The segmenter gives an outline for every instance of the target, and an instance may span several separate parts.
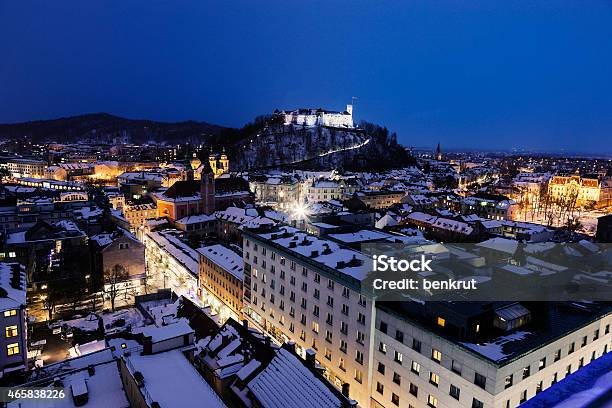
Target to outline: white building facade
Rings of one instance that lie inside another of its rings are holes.
[[[374,307],[372,301],[360,294],[363,267],[367,258],[359,252],[341,248],[334,242],[321,239],[290,227],[282,227],[268,233],[244,232],[243,247],[244,265],[244,317],[280,342],[294,341],[298,352],[303,355],[308,349],[316,351],[316,360],[325,368],[328,379],[339,388],[348,387],[350,398],[357,400],[362,407],[369,407],[370,389],[370,369],[372,353]]]

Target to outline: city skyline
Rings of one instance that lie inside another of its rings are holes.
[[[247,3],[170,5],[158,3],[150,5],[112,3],[106,6],[65,2],[51,7],[41,3],[36,8],[21,4],[1,4],[0,34],[13,40],[0,45],[3,58],[0,67],[2,85],[0,123],[12,123],[106,111],[123,117],[167,121],[198,120],[235,128],[276,109],[319,107],[341,110],[356,95],[355,118],[387,126],[404,146],[434,146],[439,141],[445,149],[474,148],[493,150],[524,150],[610,153],[609,138],[612,128],[612,83],[607,75],[612,65],[608,44],[610,5],[593,2],[587,7],[568,4],[493,7],[484,3],[404,6],[391,4],[375,9],[360,3],[334,3],[321,14],[319,3],[258,8]]]

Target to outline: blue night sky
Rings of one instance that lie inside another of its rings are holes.
[[[4,1],[0,2],[0,122],[14,122],[104,111],[125,117],[172,121],[192,119],[236,127],[275,108],[320,107],[342,110],[353,95],[359,98],[354,111],[357,118],[382,124],[397,132],[403,145],[434,147],[439,140],[443,147],[510,148],[612,152],[612,2],[560,1],[519,2],[495,1],[236,1]]]

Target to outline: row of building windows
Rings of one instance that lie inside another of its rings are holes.
[[[474,383],[485,390],[486,384],[486,377],[478,373],[475,373]],[[442,357],[442,353],[438,350],[432,347],[431,352],[431,359],[440,364]],[[461,366],[453,359],[451,370],[461,376]],[[531,373],[531,366],[527,366],[523,368],[521,380],[529,377]],[[412,348],[419,353],[421,352],[421,342],[414,337]],[[511,374],[505,378],[505,388],[510,388],[513,384],[513,375]],[[388,328],[387,323],[380,321],[379,325],[379,329],[382,333],[387,334]],[[395,339],[399,342],[403,344],[404,336],[403,332],[396,330]],[[538,370],[546,368],[546,357],[542,357],[538,363]],[[411,370],[419,375],[420,365],[413,360]],[[386,343],[380,342],[379,347],[379,352],[386,355],[387,349]],[[395,361],[401,364],[403,357],[401,353],[395,350]],[[572,354],[575,350],[575,342],[572,342],[569,346],[567,355]],[[554,362],[560,360],[561,356],[561,349],[555,351]],[[581,347],[585,347],[588,342],[588,336],[583,336],[581,340]],[[595,329],[593,336],[593,341],[599,340],[599,329]],[[438,324],[444,327],[444,319],[438,317]],[[605,325],[605,334],[610,333],[610,325]],[[607,353],[607,344],[604,350],[604,354]],[[594,359],[596,354],[594,350],[592,359]]]
[[[428,394],[427,401],[427,405],[433,408],[438,408],[438,398],[432,394]],[[450,385],[449,395],[453,397],[454,399],[459,400],[460,396],[460,389],[454,385]],[[408,392],[416,398],[418,397],[419,388],[416,384],[410,383]],[[390,400],[392,404],[398,406],[400,405],[400,396],[392,392]],[[472,402],[472,408],[483,408],[484,404],[479,400],[473,397]],[[378,381],[376,385],[376,390],[380,395],[384,395],[384,384]],[[394,372],[394,382],[399,385],[401,380],[398,374]],[[437,375],[432,373],[433,379],[429,379],[437,388],[437,383],[435,383]],[[409,408],[413,408],[413,406],[409,404]]]
[[[327,279],[327,289],[334,292],[336,283],[333,279]],[[350,297],[350,289],[342,285],[342,297],[349,299]],[[361,306],[365,307],[367,302],[366,297],[360,294],[358,302]],[[320,274],[315,272],[313,278],[314,283],[319,284],[321,283],[321,278]],[[296,276],[289,276],[289,283],[294,286],[296,285]],[[281,280],[286,280],[286,273],[284,270],[280,270],[279,276]],[[305,293],[308,289],[308,282],[302,282],[301,288]],[[261,279],[263,283],[267,283],[267,276],[264,271],[261,275]],[[259,264],[262,270],[266,271],[266,263],[264,259]],[[307,277],[308,275],[308,269],[302,266],[302,276]],[[275,265],[271,265],[269,270],[272,275],[276,275]],[[257,278],[259,274],[258,269],[253,268],[252,276]],[[296,263],[291,260],[290,269],[294,271],[296,270]],[[258,261],[257,256],[253,256],[252,261],[253,265],[258,265]],[[274,289],[275,280],[271,278],[270,287]],[[319,289],[315,288],[314,296],[318,299]],[[246,259],[250,259],[250,253],[246,251],[245,255]],[[281,265],[283,265],[285,258],[281,258]],[[274,256],[275,252],[272,252],[272,256]],[[262,248],[263,251],[266,248]]]

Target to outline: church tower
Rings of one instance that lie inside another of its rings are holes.
[[[191,161],[190,159],[190,163],[192,170],[196,170],[201,164],[201,162],[199,158],[198,160],[196,153],[194,152]]]
[[[440,145],[439,141],[435,152],[435,160],[441,161],[442,159],[442,155]]]
[[[212,170],[213,175],[214,174],[217,174],[217,155],[212,151],[212,147],[211,146],[209,157],[209,165]]]
[[[201,174],[200,190],[202,203],[202,212],[208,215],[212,214],[215,210],[215,185],[214,174],[213,170],[209,164],[205,164]]]
[[[222,153],[220,157],[219,163],[222,170],[223,171],[219,173],[229,173],[229,160],[227,154],[226,156],[225,148],[223,148]]]

